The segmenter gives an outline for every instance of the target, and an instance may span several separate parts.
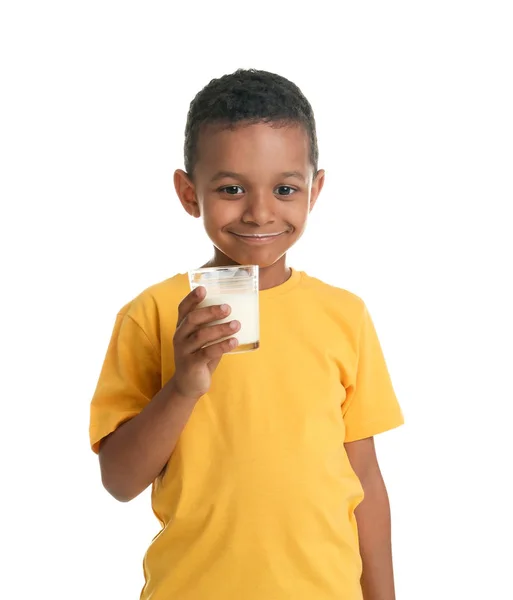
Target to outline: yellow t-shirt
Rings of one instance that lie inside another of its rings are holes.
[[[153,483],[152,506],[162,526],[143,559],[146,584],[140,597],[145,600],[361,600],[361,563],[354,510],[363,497],[362,488],[349,463],[343,443],[369,437],[402,424],[403,420],[373,324],[363,301],[355,295],[294,270],[286,283],[260,292],[260,349],[254,352],[224,356],[214,374],[212,388],[198,402],[163,475]],[[91,408],[90,440],[93,449],[123,421],[138,414],[174,373],[172,338],[176,327],[178,302],[189,292],[187,275],[180,274],[146,290],[119,313]]]

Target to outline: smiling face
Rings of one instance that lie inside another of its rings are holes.
[[[193,181],[182,171],[175,172],[175,185],[182,204],[189,214],[203,219],[204,227],[215,248],[215,258],[212,264],[258,264],[262,270],[285,271],[285,253],[303,235],[309,213],[313,207],[323,184],[324,174],[321,170],[315,176],[310,160],[309,139],[303,127],[296,125],[277,126],[263,123],[249,124],[245,123],[230,129],[212,125],[206,126],[201,133],[198,144],[198,160],[195,167]]]

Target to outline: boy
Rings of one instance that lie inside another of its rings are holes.
[[[202,221],[215,250],[206,266],[257,264],[260,269],[261,348],[255,352],[223,356],[235,347],[239,323],[210,324],[230,313],[227,306],[197,308],[205,295],[204,287],[189,294],[187,274],[179,274],[146,290],[119,312],[91,408],[90,443],[99,456],[104,487],[119,501],[130,501],[152,483],[152,507],[162,526],[143,559],[146,582],[140,598],[158,600],[394,600],[388,498],[376,458],[372,436],[402,424],[402,418],[372,321],[362,300],[348,291],[336,288],[286,266],[286,252],[299,239],[322,188],[325,174],[319,168],[315,123],[311,106],[294,83],[268,72],[240,70],[209,83],[191,102],[185,133],[185,171],[175,171],[175,189],[186,212]]]

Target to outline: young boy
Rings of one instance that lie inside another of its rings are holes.
[[[185,133],[185,171],[175,171],[175,189],[186,212],[202,221],[215,250],[207,266],[256,264],[260,269],[261,348],[254,352],[225,355],[235,347],[239,323],[210,324],[229,314],[229,306],[197,308],[205,295],[204,287],[190,293],[186,273],[177,275],[146,290],[119,312],[91,408],[90,441],[99,456],[104,487],[119,501],[130,501],[152,483],[152,507],[162,526],[143,559],[146,582],[140,598],[158,600],[394,600],[388,499],[375,454],[373,435],[400,425],[403,420],[371,318],[361,298],[286,266],[286,253],[302,234],[323,186],[324,172],[319,169],[315,123],[311,106],[297,87],[283,77],[263,71],[241,70],[211,82],[191,102]]]

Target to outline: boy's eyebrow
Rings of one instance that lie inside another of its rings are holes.
[[[291,172],[287,172],[281,173],[281,177],[286,178],[297,178],[302,180],[305,181],[306,179],[305,175],[299,171],[289,171]]]
[[[226,171],[219,171],[212,177],[211,182],[214,182],[221,179],[226,178],[241,179],[241,175],[234,172]]]
[[[245,178],[240,174],[229,171],[219,171],[212,177],[211,182],[214,182],[224,178],[231,178],[240,180]],[[297,178],[304,181],[306,178],[304,174],[299,171],[287,171],[278,175],[282,178]]]

